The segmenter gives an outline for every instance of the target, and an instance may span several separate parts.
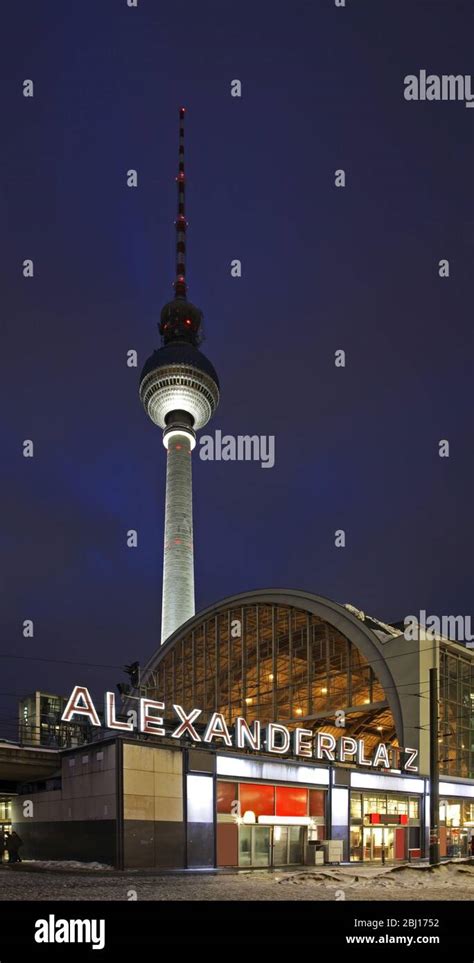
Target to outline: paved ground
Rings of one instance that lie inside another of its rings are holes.
[[[18,869],[0,866],[0,900],[154,900],[249,900],[253,901],[300,900],[330,901],[344,899],[352,901],[391,900],[472,900],[474,896],[474,864],[452,863],[431,871],[427,868],[402,867],[395,869],[355,869],[351,866],[299,871],[292,873],[255,871],[236,874],[196,874],[155,876],[128,872],[119,874],[114,871],[32,870],[23,865]]]

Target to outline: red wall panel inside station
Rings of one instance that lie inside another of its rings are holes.
[[[237,784],[218,781],[217,784],[217,813],[224,814],[231,814],[232,810],[232,803],[237,800]]]
[[[308,813],[308,789],[297,787],[284,787],[276,786],[276,815],[281,816],[306,816]]]
[[[395,859],[405,859],[406,857],[405,847],[406,841],[406,833],[404,829],[395,829]]]
[[[310,789],[309,792],[309,815],[313,817],[325,817],[325,800],[326,794],[324,790],[315,789],[317,790]]]
[[[440,851],[440,857],[446,857],[447,853],[447,832],[446,827],[439,827]]]
[[[240,801],[241,817],[248,810],[253,811],[256,817],[263,815],[274,815],[274,786],[250,784],[240,784],[240,791],[239,795]]]
[[[221,822],[217,824],[217,866],[234,866],[238,865],[238,829],[237,824],[231,823]]]
[[[240,815],[243,816],[246,811],[253,811],[257,819],[262,815],[293,816],[298,817],[307,815],[325,818],[325,802],[326,794],[324,790],[301,787],[275,786],[264,784],[256,784],[242,783],[238,786],[234,783],[217,780],[217,814],[232,814],[232,803],[238,798],[240,799]]]

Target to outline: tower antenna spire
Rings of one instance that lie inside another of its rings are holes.
[[[177,219],[175,223],[176,227],[176,278],[174,283],[175,297],[186,299],[187,293],[187,287],[185,278],[186,268],[186,233],[187,223],[185,213],[185,166],[184,143],[184,127],[185,107],[179,107],[179,137],[177,187]]]

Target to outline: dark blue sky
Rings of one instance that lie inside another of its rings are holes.
[[[96,3],[18,0],[3,11],[2,98],[2,508],[2,653],[26,658],[2,658],[0,732],[14,738],[15,695],[37,688],[66,692],[78,681],[100,693],[122,677],[116,665],[148,657],[159,642],[165,465],[161,434],[147,419],[138,399],[138,372],[126,366],[126,350],[136,348],[141,366],[158,342],[159,311],[172,292],[178,105],[187,105],[189,297],[205,311],[205,351],[219,372],[223,397],[211,429],[276,435],[276,467],[267,471],[254,464],[194,462],[194,485],[197,610],[233,592],[272,585],[308,589],[392,621],[423,608],[436,615],[472,613],[472,284],[474,113],[459,103],[406,103],[402,78],[423,68],[438,73],[471,73],[474,8],[469,0],[348,0],[344,10],[327,0],[239,3],[139,0],[138,10],[119,0]],[[29,256],[35,261],[35,279],[24,280],[20,265]],[[138,168],[139,189],[126,188],[125,171]],[[450,280],[437,277],[440,258],[451,260]],[[57,659],[105,664],[103,669],[62,665]],[[334,368],[334,350],[347,351],[347,369]],[[346,169],[347,188],[333,187],[336,168]],[[35,442],[34,460],[21,457],[25,437]],[[231,259],[242,259],[243,278],[230,278]],[[34,640],[22,638],[22,622],[34,618]],[[347,548],[334,548],[334,531],[346,529]],[[450,440],[451,458],[439,459],[438,440]],[[138,549],[126,548],[126,531],[138,529]],[[34,100],[21,94],[25,77],[35,81]],[[230,97],[230,81],[241,79],[243,98]]]

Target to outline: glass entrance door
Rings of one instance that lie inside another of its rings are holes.
[[[275,826],[273,830],[273,866],[279,866],[301,864],[303,861],[304,827],[298,826]]]
[[[276,866],[286,865],[288,861],[287,857],[288,845],[288,827],[282,826],[275,826],[273,832],[273,865]]]
[[[239,831],[239,866],[258,867],[270,866],[270,857],[271,831],[270,827],[251,825],[246,826],[242,825]]]
[[[239,867],[259,867],[295,865],[303,863],[304,841],[305,828],[298,826],[279,826],[271,827],[255,825],[240,825],[239,830]]]
[[[395,829],[391,827],[375,826],[377,827],[364,827],[363,832],[363,859],[367,861],[382,861],[383,856],[386,861],[391,861],[395,859]]]

